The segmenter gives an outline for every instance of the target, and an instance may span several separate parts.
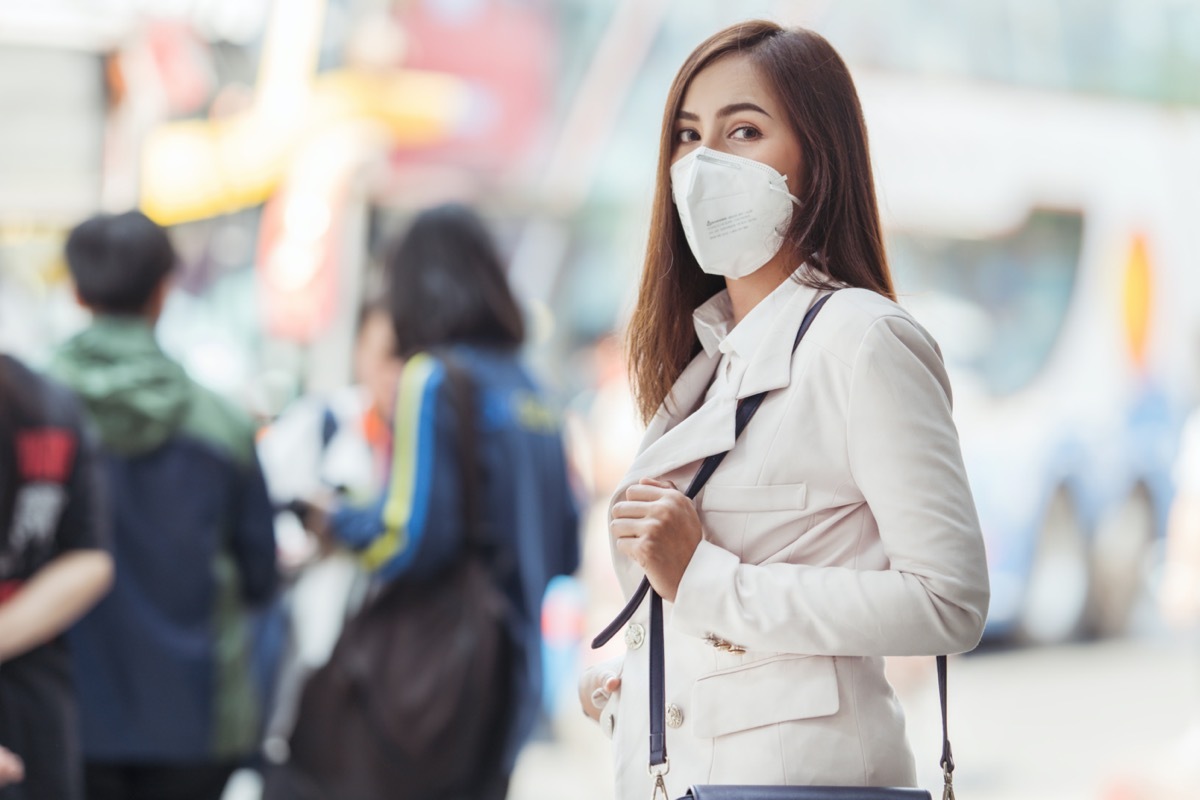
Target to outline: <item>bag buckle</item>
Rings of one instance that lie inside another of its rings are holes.
[[[648,764],[648,770],[649,774],[655,777],[655,784],[652,793],[651,800],[658,800],[661,794],[662,800],[670,800],[665,784],[664,777],[669,771],[669,758],[664,760],[663,764],[658,765]]]
[[[953,785],[953,770],[948,764],[944,766],[944,788],[942,796],[943,800],[955,800],[955,795]]]

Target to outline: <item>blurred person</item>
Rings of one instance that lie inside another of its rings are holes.
[[[0,799],[5,800],[83,800],[83,781],[75,696],[66,641],[61,633],[110,589],[113,573],[96,441],[85,429],[83,412],[70,390],[34,374],[16,360],[0,353],[0,645]]]
[[[390,313],[382,301],[370,301],[361,308],[353,354],[353,383],[337,390],[307,395],[290,404],[259,436],[258,452],[273,505],[294,517],[291,522],[302,522],[304,502],[317,496],[339,494],[362,504],[375,499],[385,485],[391,452],[391,421],[397,384],[402,363],[396,356]],[[301,561],[311,557],[317,542],[292,543],[289,558]]]
[[[721,31],[698,46],[677,73],[665,108],[650,236],[639,297],[628,332],[631,373],[639,412],[649,425],[640,452],[612,498],[610,521],[613,563],[628,597],[645,577],[665,602],[665,735],[670,769],[649,770],[650,630],[647,611],[634,605],[623,657],[581,675],[580,703],[612,738],[618,798],[681,797],[692,784],[915,786],[916,775],[900,705],[884,674],[884,656],[956,653],[974,648],[982,633],[990,593],[982,537],[951,414],[950,388],[937,344],[896,302],[884,251],[864,123],[851,75],[833,47],[812,31],[753,20]],[[729,451],[695,502],[683,493],[704,459]],[[764,393],[761,409],[735,443],[735,420],[740,400]],[[802,320],[812,318],[806,338],[795,346]]]
[[[343,504],[328,519],[332,534],[361,555],[379,583],[417,586],[438,581],[466,556],[466,509],[476,506],[488,572],[511,604],[510,634],[517,647],[494,682],[509,696],[499,698],[507,710],[501,736],[487,744],[489,753],[477,762],[459,764],[462,796],[488,800],[504,798],[518,752],[535,724],[541,699],[541,603],[551,577],[572,573],[578,566],[577,510],[568,477],[559,425],[543,394],[518,357],[526,328],[490,235],[476,213],[463,205],[445,205],[421,212],[387,259],[388,297],[399,357],[405,361],[396,392],[392,465],[386,493],[367,507]],[[468,375],[474,399],[474,442],[462,442],[453,369]],[[472,687],[487,708],[477,711],[490,714],[496,702],[496,685]],[[475,494],[465,486],[467,472],[477,475]],[[430,642],[453,631],[429,630],[426,635]],[[410,788],[397,787],[393,796],[415,796]],[[460,464],[464,452],[471,452],[478,463]],[[373,743],[389,753],[385,742]]]
[[[160,349],[154,333],[177,258],[166,232],[138,211],[93,216],[70,231],[65,253],[78,300],[95,315],[91,325],[56,351],[51,371],[78,393],[101,435],[104,469],[112,494],[111,512],[117,571],[113,591],[72,630],[70,639],[78,690],[88,799],[200,800],[219,797],[233,768],[256,751],[260,732],[260,706],[249,668],[248,609],[270,599],[277,581],[271,508],[254,449],[254,432],[249,417],[189,378],[183,368]]]
[[[283,747],[292,728],[298,694],[308,674],[326,662],[346,619],[362,600],[363,572],[353,554],[322,533],[305,529],[307,503],[312,499],[337,496],[364,503],[372,502],[385,488],[391,452],[391,425],[396,385],[402,363],[397,357],[390,313],[383,301],[370,301],[361,309],[353,357],[354,384],[331,392],[305,396],[288,407],[259,437],[258,451],[273,504],[278,511],[275,521],[281,559],[296,574],[283,598],[287,630],[285,647],[263,746],[268,760],[285,759]]]

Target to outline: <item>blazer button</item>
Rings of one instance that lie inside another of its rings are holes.
[[[630,649],[635,650],[641,647],[645,640],[645,629],[640,623],[631,623],[627,628],[625,632],[625,643]]]
[[[675,704],[670,704],[666,710],[666,721],[668,726],[675,729],[679,728],[683,725],[684,718],[682,709]]]

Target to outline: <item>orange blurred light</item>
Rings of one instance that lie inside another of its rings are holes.
[[[1133,236],[1125,265],[1122,288],[1123,320],[1132,361],[1139,371],[1145,371],[1152,304],[1151,296],[1152,277],[1146,237],[1140,233]]]

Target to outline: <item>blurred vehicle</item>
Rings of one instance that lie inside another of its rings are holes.
[[[1125,631],[1141,605],[1172,495],[1170,472],[1185,412],[1191,403],[1200,366],[1197,331],[1200,316],[1195,221],[1200,215],[1200,113],[1127,102],[1013,89],[996,85],[916,82],[870,74],[858,78],[871,136],[881,203],[900,298],[940,341],[954,386],[956,417],[988,547],[992,598],[986,635],[1044,644]]]

